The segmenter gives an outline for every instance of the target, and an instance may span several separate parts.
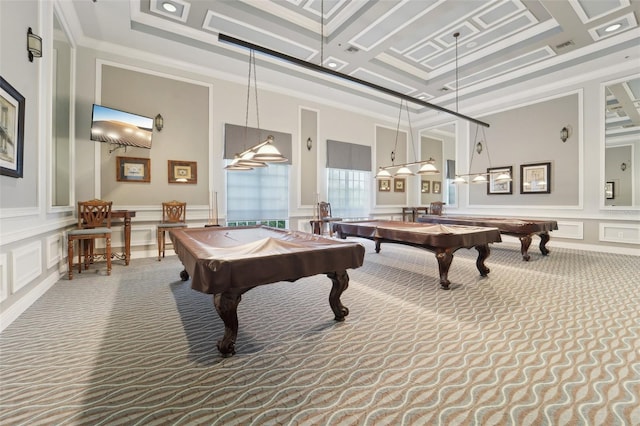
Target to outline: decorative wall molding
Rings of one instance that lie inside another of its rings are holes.
[[[9,218],[31,216],[36,216],[40,214],[40,210],[37,206],[32,208],[4,208],[0,209],[0,219],[4,219]]]
[[[554,238],[562,238],[582,240],[584,239],[584,223],[576,221],[558,221],[558,230],[552,232],[551,235]]]
[[[605,242],[624,243],[640,245],[640,224],[614,223],[603,222],[599,224],[599,240]]]
[[[9,284],[7,278],[8,277],[7,270],[8,265],[7,260],[7,255],[3,253],[4,254],[0,254],[0,302],[1,302],[7,299],[9,295]]]
[[[42,274],[42,244],[40,240],[15,249],[11,251],[12,267],[12,283],[11,281],[12,294],[16,292],[28,284]]]
[[[14,231],[3,233],[0,236],[0,246],[2,246],[17,242],[23,241],[26,239],[34,237],[41,237],[45,234],[67,228],[76,223],[76,219],[70,216],[56,220],[49,220],[41,222],[38,222],[36,226],[22,227],[14,227]],[[3,230],[10,227],[8,223],[2,225]]]
[[[63,245],[65,241],[64,234],[60,233],[49,236],[45,241],[46,252],[46,264],[48,269],[53,267],[59,263],[62,259]]]

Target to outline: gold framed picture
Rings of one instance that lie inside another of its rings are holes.
[[[116,159],[116,168],[117,166],[116,175],[117,181],[126,182],[150,182],[151,177],[150,174],[150,158],[123,157],[119,156]]]
[[[379,179],[378,182],[378,191],[387,192],[391,191],[390,190],[390,179]]]
[[[394,192],[405,192],[405,187],[406,179],[404,178],[394,178]]]
[[[168,183],[197,184],[197,162],[187,161],[168,160]]]
[[[428,180],[424,180],[422,181],[421,182],[421,192],[424,193],[430,193],[430,181]]]
[[[432,193],[435,194],[440,194],[441,192],[441,181],[432,181]]]

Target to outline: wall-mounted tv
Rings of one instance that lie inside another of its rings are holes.
[[[130,146],[151,149],[153,126],[153,119],[135,114],[94,104],[92,112],[91,135],[91,140],[101,142],[126,146]]]

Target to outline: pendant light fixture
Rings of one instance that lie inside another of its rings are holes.
[[[466,177],[470,179],[473,184],[488,184],[488,177],[494,174],[498,174],[493,180],[498,183],[507,182],[512,180],[510,174],[504,172],[496,173],[471,173],[475,152],[479,155],[486,149],[489,165],[489,169],[491,169],[491,162],[488,144],[484,130],[484,126],[482,129],[482,140],[478,142],[478,130],[480,126],[476,125],[476,130],[474,138],[474,142],[469,165],[469,169],[470,173],[466,174],[456,174],[455,177],[451,182],[455,184],[464,184],[468,183]],[[459,100],[458,95],[459,90],[458,65],[458,39],[460,32],[456,32],[452,35],[455,39],[455,74],[456,88],[455,98],[456,112],[458,112],[458,105]]]
[[[401,98],[399,113],[396,130],[395,142],[393,151],[391,153],[391,160],[392,164],[388,166],[383,166],[379,167],[378,172],[375,177],[377,179],[388,179],[392,177],[390,170],[397,169],[393,175],[393,177],[403,177],[412,176],[416,174],[422,175],[425,174],[436,174],[440,172],[434,165],[435,161],[432,157],[428,160],[418,161],[395,165],[395,153],[397,148],[401,115],[404,101]],[[408,108],[408,104],[405,103],[405,108],[409,125],[409,131],[411,138],[411,143],[414,153],[414,157],[417,157],[416,153],[410,116]],[[415,172],[409,167],[420,166],[418,170]]]
[[[256,168],[267,167],[267,163],[272,162],[288,162],[287,158],[283,156],[273,144],[274,140],[273,136],[269,135],[266,140],[260,142],[239,154],[235,154],[231,163],[225,167],[226,170],[235,171],[247,171]],[[260,133],[259,110],[255,57],[255,52],[251,49],[249,57],[249,65],[246,106],[245,125],[245,141],[247,140],[250,96],[252,75],[255,94],[256,119],[258,134]]]

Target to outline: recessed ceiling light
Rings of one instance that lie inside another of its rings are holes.
[[[335,68],[337,65],[337,63],[335,62],[329,62],[328,65],[330,68]]]
[[[177,11],[177,8],[173,3],[167,2],[166,1],[162,3],[162,8],[167,11],[171,13],[173,13]]]
[[[617,30],[621,28],[622,26],[622,24],[618,23],[608,26],[604,31],[607,32],[612,32]]]
[[[477,42],[473,41],[472,41],[468,43],[467,43],[466,47],[469,48],[473,48],[477,46]]]

